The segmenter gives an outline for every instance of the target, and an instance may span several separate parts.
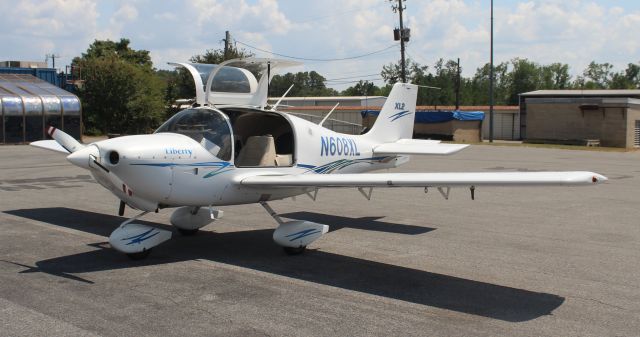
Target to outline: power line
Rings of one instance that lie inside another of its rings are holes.
[[[288,55],[277,53],[259,48],[237,40],[235,42],[239,44],[243,45],[249,48],[268,53],[282,57],[299,60],[308,61],[319,61],[323,62],[340,61],[356,59],[365,57],[380,53],[389,49],[396,47],[396,45],[394,44],[379,50],[364,54],[360,55],[342,58],[324,59],[306,58]]]
[[[382,81],[385,79],[381,78],[375,78],[371,79],[368,79],[363,81],[361,80],[343,81],[339,81],[328,83],[326,83],[328,81],[324,81],[327,85],[337,85],[341,84],[358,83],[361,81],[364,82],[369,82],[373,83],[375,81]]]
[[[374,73],[376,74],[360,75],[352,76],[339,78],[329,79],[324,80],[327,81],[335,81],[358,78],[359,79],[366,77],[379,76],[381,75],[378,73]]]
[[[323,73],[323,76],[331,77],[334,76],[351,75],[358,76],[362,76],[360,75],[355,75],[363,72],[367,72],[367,73],[379,71],[378,69],[369,69],[365,70],[361,70],[347,71],[343,72],[343,71],[338,72],[334,71],[330,71],[327,75],[327,73]]]

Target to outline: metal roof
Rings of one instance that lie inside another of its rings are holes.
[[[48,82],[42,80],[34,76],[25,74],[0,73],[0,88],[4,89],[0,92],[5,95],[22,96],[41,96],[45,95],[68,96],[76,97],[76,96]]]
[[[640,98],[640,89],[613,89],[611,90],[539,90],[520,94],[520,96],[527,97],[621,97]]]

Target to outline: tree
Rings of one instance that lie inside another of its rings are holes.
[[[444,61],[444,59],[439,59],[433,67],[434,73],[428,72],[428,67],[416,65],[413,71],[413,83],[420,85],[435,88],[424,88],[419,90],[418,95],[418,105],[454,105],[458,73],[458,66],[456,61],[452,60]]]
[[[77,57],[72,61],[74,64],[81,60],[104,58],[112,56],[132,64],[137,65],[151,69],[152,67],[152,62],[148,51],[144,50],[133,50],[129,45],[131,41],[125,38],[121,38],[120,41],[116,42],[109,40],[95,40],[88,48],[86,53],[82,53],[82,57]]]
[[[401,76],[401,65],[399,60],[397,63],[391,63],[382,67],[381,75],[385,81],[389,84],[393,84],[399,81]],[[422,66],[410,59],[406,59],[406,79],[408,83],[413,83],[414,77],[418,76],[422,76],[427,71],[428,67]]]
[[[225,54],[223,49],[207,49],[204,54],[195,55],[190,58],[190,62],[196,63],[213,64],[219,64],[225,61],[230,59],[241,58],[246,58],[254,56],[254,54],[244,49],[239,49],[231,45],[228,51],[228,56],[229,57],[225,58]]]
[[[361,80],[353,86],[349,87],[341,92],[340,95],[345,96],[377,96],[381,95],[381,89],[372,82]]]
[[[610,85],[610,89],[633,89],[640,88],[640,65],[629,63],[627,69],[618,73],[614,73],[611,80]]]
[[[511,62],[512,69],[507,76],[508,82],[508,92],[507,105],[519,105],[519,94],[536,90],[541,87],[541,69],[539,65],[526,59],[514,58]]]
[[[275,75],[272,79],[269,89],[269,95],[275,97],[282,96],[291,85],[293,85],[287,96],[297,96],[301,97],[310,96],[330,96],[338,94],[336,90],[329,88],[327,88],[325,83],[326,79],[321,75],[314,71],[309,72],[287,73],[283,75]]]
[[[120,42],[96,40],[81,57],[76,57],[73,61],[74,65],[82,68],[85,75],[85,82],[78,92],[83,105],[85,130],[91,133],[113,133],[126,134],[150,132],[159,125],[164,116],[163,83],[154,73],[148,51],[140,50],[132,50],[129,46],[129,40],[121,38]]]
[[[541,71],[542,72],[540,80],[541,80],[540,87],[539,89],[549,89],[547,90],[556,89],[568,89],[571,85],[571,77],[569,73],[569,65],[560,63],[553,63],[549,65],[542,66]]]
[[[467,85],[470,91],[469,97],[464,100],[463,104],[470,105],[489,105],[489,99],[490,65],[488,62],[483,67],[477,68],[476,72],[474,76]],[[497,105],[502,105],[506,104],[509,90],[508,71],[508,63],[503,62],[497,65],[494,65],[494,103]]]
[[[605,89],[609,87],[611,83],[613,73],[611,71],[613,67],[610,63],[604,63],[600,64],[592,61],[587,67],[584,71],[582,76],[577,79],[576,83],[576,87],[587,89]]]

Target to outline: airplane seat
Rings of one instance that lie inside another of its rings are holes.
[[[271,135],[265,135],[263,136],[253,136],[249,137],[239,153],[235,165],[239,167],[244,166],[276,166],[276,153],[274,140]]]
[[[276,154],[276,165],[279,166],[292,166],[292,155],[288,154],[282,154],[284,155]]]

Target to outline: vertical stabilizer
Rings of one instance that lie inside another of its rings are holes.
[[[412,84],[402,83],[395,83],[375,122],[370,131],[365,134],[365,137],[377,142],[393,142],[399,139],[412,139],[413,133],[418,86]]]

